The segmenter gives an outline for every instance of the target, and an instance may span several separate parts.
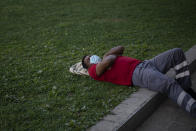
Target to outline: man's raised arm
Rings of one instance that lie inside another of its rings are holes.
[[[111,49],[104,55],[103,60],[104,58],[105,57],[109,55],[113,55],[120,56],[123,54],[124,48],[123,46],[117,46]]]
[[[111,67],[115,60],[117,56],[115,55],[107,55],[109,56],[105,56],[101,62],[96,65],[96,74],[97,76],[101,76],[107,69]]]

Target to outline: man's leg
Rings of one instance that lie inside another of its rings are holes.
[[[180,106],[188,112],[193,116],[196,117],[196,101],[185,91],[181,88],[181,87],[174,79],[170,78],[158,71],[150,68],[145,68],[146,66],[142,63],[141,64],[141,65],[137,66],[133,73],[132,80],[133,84],[136,86],[147,88],[152,90],[167,94],[169,98],[170,98]],[[143,64],[143,67],[142,65]]]
[[[166,73],[170,68],[174,68],[176,72],[176,76],[175,80],[181,85],[181,87],[193,97],[196,99],[196,94],[191,87],[192,83],[191,81],[189,69],[184,52],[179,48],[174,48],[176,49],[172,49],[160,54],[157,56],[149,60],[151,64],[152,63],[159,71],[159,72]]]
[[[187,65],[186,59],[183,51],[181,50],[183,49],[177,48],[173,48],[175,49],[171,49],[160,54],[149,60],[157,69],[160,72],[164,74],[171,68],[174,68],[176,65],[176,69],[178,70]]]

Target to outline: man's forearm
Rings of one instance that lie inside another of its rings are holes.
[[[97,64],[96,68],[96,72],[97,76],[99,76],[103,74],[107,69],[111,67],[114,62],[116,58],[116,55],[110,55],[106,57],[101,61],[101,62]]]
[[[111,49],[109,49],[111,50],[107,52],[104,56],[105,57],[109,55],[113,55],[120,56],[123,54],[124,48],[123,46],[119,46],[115,47]]]

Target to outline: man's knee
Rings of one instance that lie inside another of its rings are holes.
[[[173,51],[179,53],[184,53],[182,49],[180,48],[174,48]]]

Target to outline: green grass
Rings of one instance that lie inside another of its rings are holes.
[[[84,130],[93,125],[112,109],[133,92],[138,89],[105,83],[95,81],[88,77],[75,75],[69,73],[69,67],[80,60],[84,54],[96,54],[101,56],[112,47],[122,44],[125,48],[125,55],[137,58],[142,60],[150,58],[161,52],[171,48],[178,47],[182,48],[186,50],[196,43],[196,9],[195,11],[196,4],[196,0],[98,0],[1,0],[0,3],[0,130],[39,130],[43,129],[48,130]]]

